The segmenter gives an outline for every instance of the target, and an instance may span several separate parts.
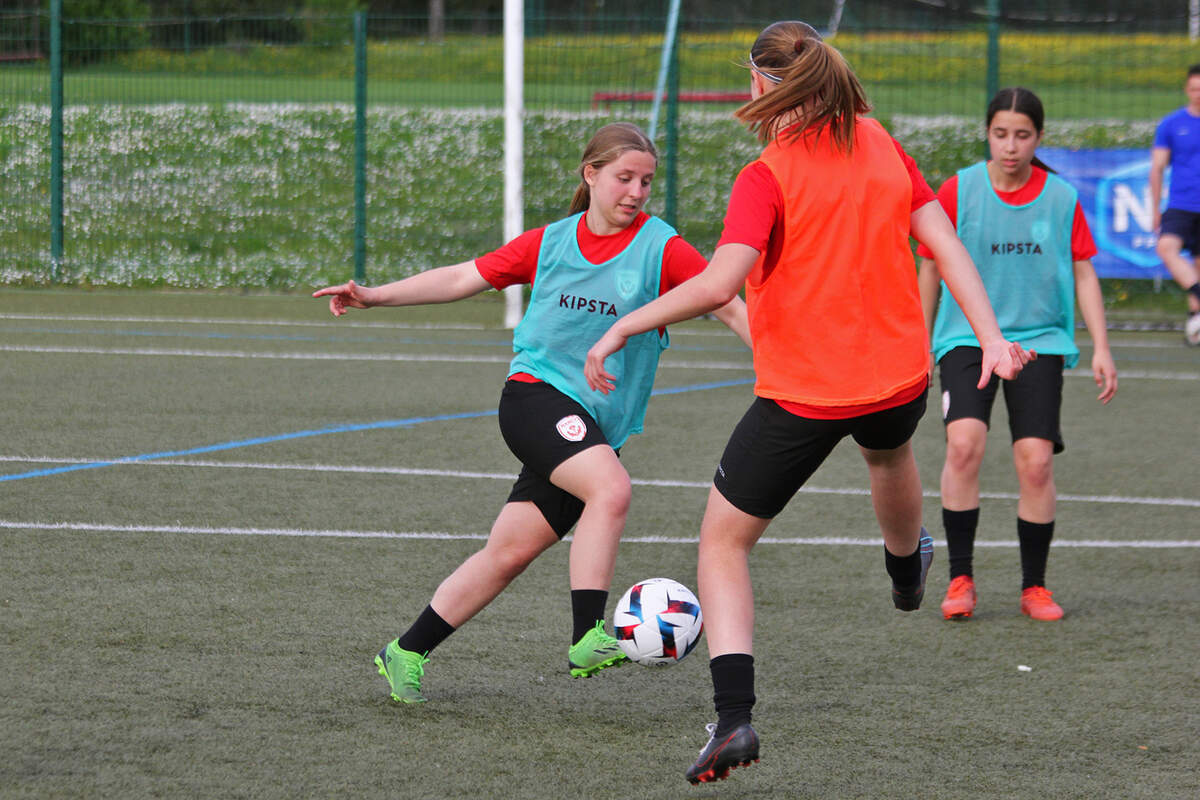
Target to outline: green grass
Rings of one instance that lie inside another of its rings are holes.
[[[1061,503],[1049,582],[1069,614],[1061,624],[1034,624],[1017,613],[1018,556],[1014,547],[981,546],[975,560],[982,602],[975,620],[946,624],[935,611],[946,582],[944,549],[936,555],[928,608],[909,616],[891,610],[879,546],[759,544],[752,564],[758,592],[756,726],[763,738],[763,762],[717,786],[692,789],[682,779],[712,716],[705,648],[669,671],[626,667],[580,682],[566,678],[566,546],[552,548],[494,603],[437,650],[426,672],[427,706],[397,707],[370,660],[419,612],[442,577],[480,544],[474,540],[252,535],[247,529],[483,535],[509,490],[506,479],[434,474],[438,470],[507,475],[516,471],[492,417],[510,348],[493,294],[450,306],[362,313],[337,322],[312,298],[273,294],[2,289],[0,383],[6,387],[0,475],[70,465],[37,459],[112,459],[357,423],[466,412],[485,416],[370,431],[303,437],[215,452],[5,481],[0,494],[0,796],[358,796],[400,787],[421,797],[686,797],[1161,798],[1190,796],[1200,775],[1194,706],[1199,609],[1194,437],[1179,435],[1179,412],[1200,400],[1200,360],[1174,334],[1113,334],[1122,388],[1111,406],[1100,407],[1088,377],[1067,377],[1064,400],[1065,453],[1055,461]],[[670,479],[697,485],[664,488],[638,482],[613,590],[660,573],[694,585],[695,537],[715,459],[750,398],[748,386],[655,397],[642,435],[624,448],[623,461],[635,480]],[[749,377],[749,358],[716,322],[678,325],[657,385],[679,387]],[[872,541],[878,532],[866,496],[814,492],[798,495],[767,533],[778,538],[843,536]],[[985,493],[1015,492],[1003,412],[998,409],[982,476]],[[865,489],[865,470],[854,448],[845,443],[810,482],[813,489]],[[935,400],[914,441],[926,490],[936,489],[943,447]],[[980,541],[991,546],[1014,540],[1013,499],[984,499]],[[495,357],[478,363],[318,359],[338,354]],[[1097,541],[1188,540],[1194,546],[1169,548],[1063,546]],[[938,498],[929,495],[925,516],[939,539]],[[1118,498],[1180,498],[1181,504],[1137,504]],[[647,535],[672,537],[666,544],[632,541]],[[110,528],[45,528],[72,523]]]

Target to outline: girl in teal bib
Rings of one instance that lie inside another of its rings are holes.
[[[946,620],[971,617],[978,599],[973,576],[973,548],[979,515],[979,472],[984,454],[992,404],[1002,382],[1012,435],[1014,462],[1020,488],[1017,525],[1022,571],[1021,612],[1037,620],[1059,620],[1064,613],[1045,586],[1045,571],[1054,526],[1056,499],[1052,457],[1063,450],[1060,420],[1064,368],[1074,367],[1080,356],[1074,340],[1076,301],[1093,343],[1092,370],[1102,404],[1110,401],[1117,389],[1117,373],[1108,344],[1102,294],[1091,260],[1096,251],[1074,189],[1038,160],[1034,153],[1043,133],[1044,112],[1039,98],[1027,89],[1011,88],[1000,91],[989,106],[985,123],[991,159],[962,170],[939,190],[938,196],[977,267],[1005,338],[1039,354],[1012,382],[994,379],[981,390],[970,377],[971,364],[978,362],[978,341],[952,296],[941,290],[938,268],[930,253],[918,251],[922,257],[919,282],[935,362],[939,365],[947,446],[941,489],[951,580],[941,609]]]
[[[429,653],[461,625],[485,607],[540,554],[575,527],[569,560],[573,630],[567,664],[572,677],[585,677],[626,660],[615,639],[604,631],[605,606],[630,497],[631,481],[615,452],[631,434],[640,432],[660,352],[668,346],[666,330],[648,332],[609,365],[627,378],[622,392],[608,395],[590,390],[582,376],[587,347],[615,320],[703,270],[707,261],[665,222],[643,212],[658,159],[652,142],[634,124],[618,123],[602,127],[587,144],[580,164],[580,183],[566,219],[526,232],[493,253],[455,265],[437,268],[373,289],[352,282],[315,291],[314,297],[328,297],[332,314],[340,317],[347,309],[448,302],[510,285],[532,283],[529,308],[514,333],[514,353],[499,408],[501,433],[523,467],[484,545],[441,583],[413,625],[381,649],[375,661],[397,703],[424,703],[421,682]],[[715,314],[749,344],[745,305],[737,297]]]

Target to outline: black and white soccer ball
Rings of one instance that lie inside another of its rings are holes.
[[[665,666],[677,663],[693,650],[703,633],[703,618],[699,602],[691,590],[677,581],[667,578],[653,578],[638,582],[629,588],[616,604],[613,617],[614,636],[622,650],[630,660],[646,666]]]

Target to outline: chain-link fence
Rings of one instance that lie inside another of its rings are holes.
[[[0,11],[0,283],[59,281],[124,285],[295,287],[340,280],[351,274],[357,249],[372,283],[470,257],[502,243],[503,43],[500,17],[385,13],[126,17],[72,17],[69,1],[59,24],[48,6]],[[1032,87],[1046,101],[1048,146],[1149,149],[1156,120],[1182,104],[1185,69],[1200,57],[1190,2],[851,2],[787,3],[785,15],[807,17],[841,49],[864,82],[878,116],[917,159],[933,185],[982,155],[983,113],[991,88],[1016,84]],[[594,128],[615,118],[648,124],[662,54],[666,3],[565,3],[527,0],[525,30],[525,225],[543,225],[566,211],[582,146]],[[679,20],[674,127],[659,126],[661,146],[674,164],[670,177],[661,170],[650,210],[662,213],[669,193],[676,225],[704,252],[715,244],[731,180],[759,147],[730,117],[749,86],[742,64],[758,29],[778,16],[779,3],[748,2],[733,10],[699,2]]]

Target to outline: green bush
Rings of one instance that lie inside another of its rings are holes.
[[[135,51],[147,45],[149,39],[144,20],[149,14],[149,7],[145,0],[63,0],[63,44],[64,62],[69,65],[79,65],[115,59],[130,51]]]

